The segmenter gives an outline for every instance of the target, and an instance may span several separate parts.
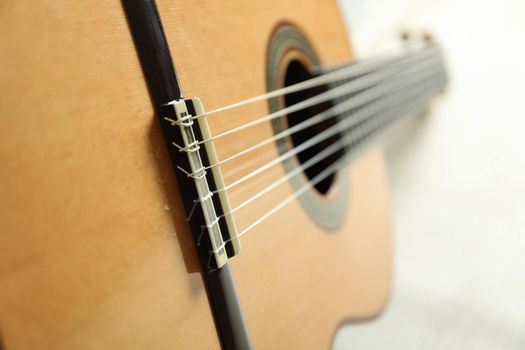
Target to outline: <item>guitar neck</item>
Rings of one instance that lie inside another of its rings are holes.
[[[338,122],[334,129],[333,134],[341,133],[346,156],[350,158],[366,149],[368,145],[376,141],[385,132],[407,118],[415,115],[428,103],[431,98],[443,89],[446,83],[446,76],[441,51],[437,45],[430,43],[419,49],[410,51],[379,66],[375,66],[356,78],[340,80],[332,84],[330,91],[335,95],[333,108],[338,115]],[[349,69],[353,66],[365,63],[361,62],[345,67],[338,67],[335,71]],[[344,93],[349,90],[353,92]]]

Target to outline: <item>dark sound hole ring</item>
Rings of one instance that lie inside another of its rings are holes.
[[[311,68],[319,66],[320,62],[315,52],[304,35],[292,25],[286,24],[280,26],[275,30],[269,45],[267,60],[267,90],[271,91],[300,82],[313,77]],[[324,228],[333,229],[339,227],[345,216],[347,206],[349,187],[349,176],[347,168],[340,170],[311,187],[313,188],[298,197],[300,202],[313,221]],[[338,122],[337,115],[320,123],[276,142],[281,155]],[[305,109],[272,121],[275,135],[299,123],[332,106],[330,101]],[[343,156],[343,149],[324,160],[305,170],[303,174],[292,177],[290,183],[295,192],[304,187],[320,172]],[[326,85],[268,100],[271,113],[327,90]],[[286,171],[290,172],[339,139],[341,135],[336,135],[315,145],[296,156],[283,161],[283,165]]]

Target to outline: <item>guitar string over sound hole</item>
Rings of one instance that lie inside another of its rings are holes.
[[[323,171],[344,157],[345,147],[335,151],[321,153],[342,139],[341,133],[330,133],[329,137],[319,137],[325,130],[338,128],[339,116],[326,113],[321,119],[318,114],[333,108],[334,104],[328,99],[324,99],[319,103],[306,103],[305,108],[295,109],[280,118],[271,121],[275,135],[289,131],[288,137],[276,140],[276,145],[281,156],[294,150],[294,156],[285,158],[282,164],[289,177],[289,182],[294,192],[301,191],[298,200],[312,221],[327,230],[333,230],[339,227],[344,219],[348,203],[349,187],[349,171],[345,166],[329,176],[319,177]],[[310,79],[316,75],[321,63],[315,50],[301,30],[288,23],[277,26],[269,42],[267,61],[267,90],[272,91]],[[319,95],[329,90],[331,86],[317,85],[311,88],[269,99],[269,111],[273,113]],[[308,127],[303,127],[305,122]]]
[[[297,132],[293,133],[290,137],[293,147],[297,147],[311,139],[322,132],[337,124],[336,116],[334,115]],[[333,105],[330,101],[326,101],[307,108],[291,113],[286,116],[286,123],[289,129],[297,125],[330,109]],[[300,61],[295,59],[289,62],[286,71],[284,81],[284,86],[289,86],[315,77],[306,66]],[[336,134],[313,145],[297,155],[297,159],[302,166],[318,154],[341,139],[341,134]],[[305,168],[304,172],[307,178],[311,181],[320,173],[325,169],[329,167],[344,156],[344,150],[340,149],[310,166]],[[286,95],[284,101],[285,107],[289,107],[325,92],[329,89],[324,85],[317,86]],[[335,173],[319,181],[314,183],[314,188],[322,195],[326,195],[334,184]]]

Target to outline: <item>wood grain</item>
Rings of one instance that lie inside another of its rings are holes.
[[[120,2],[58,1],[49,2],[4,0],[0,5],[0,107],[2,123],[0,130],[0,247],[0,329],[6,349],[109,349],[218,348],[219,345],[175,182],[122,6]],[[349,318],[369,317],[380,311],[388,295],[391,248],[384,172],[380,149],[374,149],[353,164],[351,174],[351,202],[347,220],[336,232],[326,233],[312,223],[298,203],[293,203],[242,238],[243,251],[232,263],[241,299],[256,348],[327,348],[338,324]],[[279,23],[288,22],[298,25],[310,39],[324,63],[340,62],[352,56],[335,3],[323,1],[157,1],[185,95],[199,95],[208,110],[264,92],[266,49],[271,32]],[[265,103],[209,119],[213,131],[218,132],[269,112]],[[248,159],[239,159],[223,169],[227,182],[277,156],[276,148],[266,147]],[[239,214],[238,225],[243,227],[292,191],[287,185]],[[220,158],[272,133],[269,123],[245,136],[216,143]],[[231,193],[232,201],[238,204],[284,171],[275,166],[264,179]]]

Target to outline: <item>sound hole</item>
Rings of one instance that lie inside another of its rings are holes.
[[[333,153],[326,160],[316,156],[339,139],[341,135],[337,135],[321,142],[317,137],[318,143],[309,147],[294,157],[287,157],[282,164],[285,171],[290,175],[289,182],[294,193],[301,192],[298,200],[310,218],[323,229],[330,230],[335,229],[340,226],[346,216],[349,192],[349,174],[348,169],[342,168],[334,175],[328,176],[321,180],[317,174],[326,175],[325,170],[340,158],[345,150]],[[311,78],[315,75],[309,68],[320,65],[320,61],[314,49],[305,36],[295,27],[289,24],[282,24],[275,29],[269,43],[267,61],[267,91],[273,91]],[[285,138],[279,138],[276,143],[281,156],[335,125],[340,116],[327,116],[313,125]],[[325,102],[290,114],[277,119],[272,120],[273,131],[276,135],[313,117],[318,113],[326,110],[332,106],[332,102]],[[301,101],[326,91],[336,85],[328,84],[327,85],[268,100],[269,112],[274,113]],[[297,172],[303,170],[305,175],[297,176]],[[308,164],[307,169],[305,164],[313,157],[317,157]],[[305,191],[309,184],[313,184],[311,190]],[[340,146],[330,147],[330,151]]]
[[[338,123],[335,115],[322,120],[322,121],[300,131],[292,134],[290,138],[294,148],[316,136]],[[314,105],[314,106],[291,113],[286,116],[286,122],[289,128],[295,127],[294,126],[327,110],[333,106],[330,101],[328,101]],[[284,85],[289,86],[310,79],[314,77],[306,66],[297,60],[291,60],[287,67],[285,73]],[[336,134],[317,143],[297,155],[298,163],[303,164],[326,148],[332,145],[341,138],[341,134]],[[305,174],[310,181],[314,180],[317,175],[340,159],[344,153],[343,148],[304,170]],[[286,95],[284,101],[286,107],[294,105],[302,101],[320,94],[328,90],[325,85],[318,86]],[[315,189],[322,195],[327,194],[331,188],[334,182],[335,174],[332,174],[314,184]]]

